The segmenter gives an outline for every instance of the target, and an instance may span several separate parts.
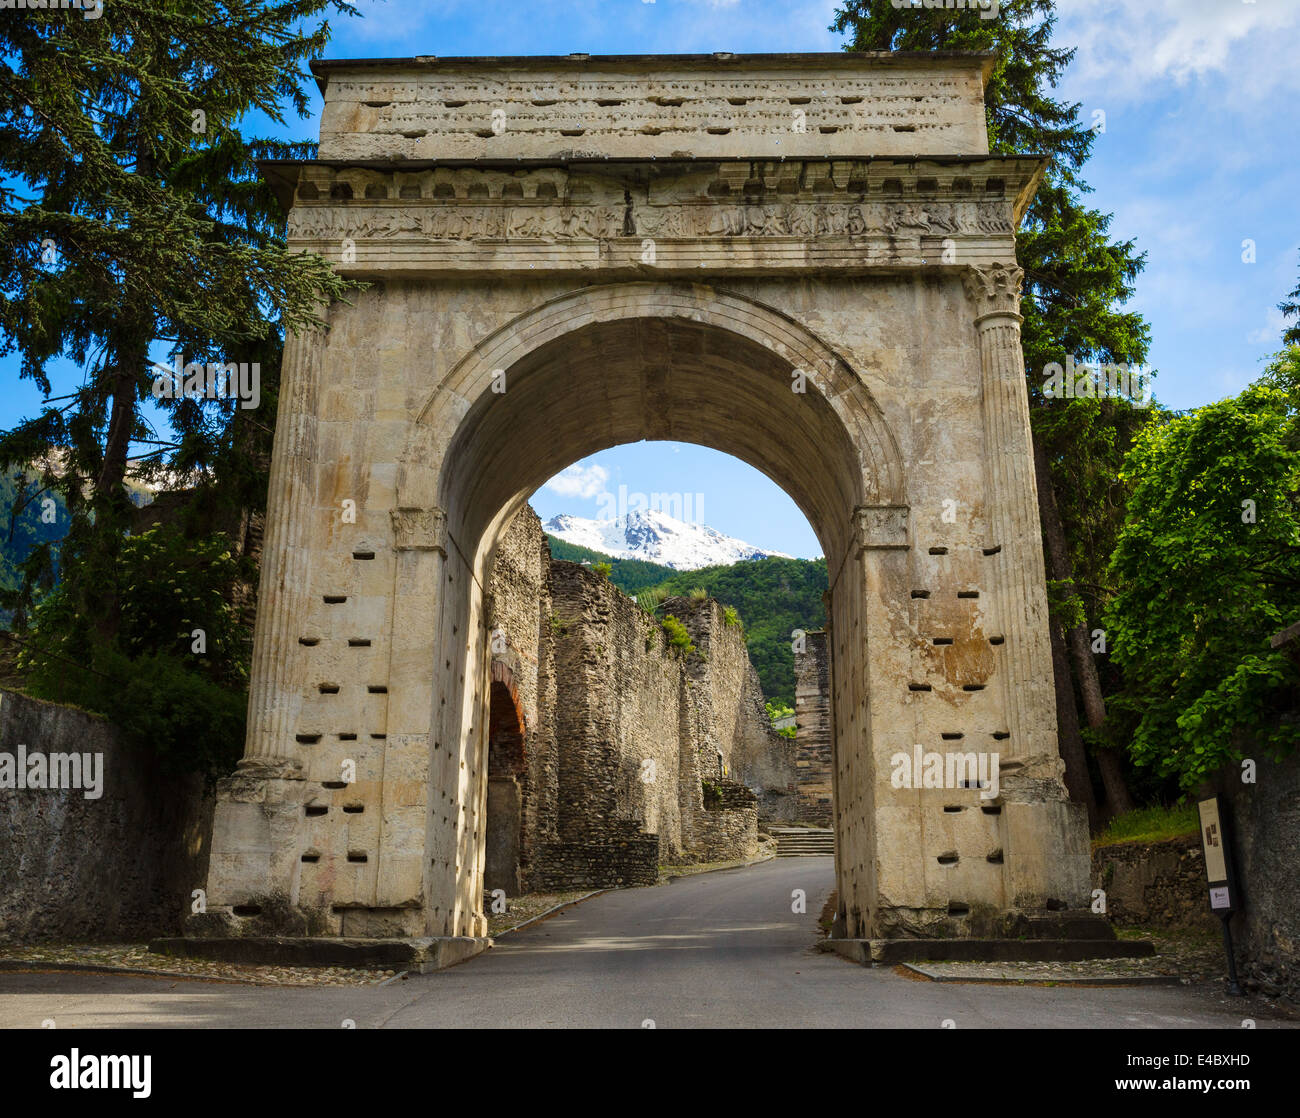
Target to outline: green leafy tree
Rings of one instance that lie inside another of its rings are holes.
[[[1266,376],[1239,396],[1148,427],[1138,438],[1124,468],[1133,485],[1126,522],[1112,561],[1112,575],[1121,588],[1108,607],[1107,624],[1114,637],[1114,657],[1124,668],[1127,688],[1119,702],[1134,722],[1130,751],[1135,761],[1191,790],[1248,749],[1277,759],[1300,743],[1296,706],[1300,677],[1295,661],[1270,645],[1270,636],[1300,618],[1300,346],[1276,359]]]
[[[774,723],[787,718],[793,718],[795,712],[793,708],[787,704],[768,700],[765,704],[766,712],[777,733],[782,736],[792,739],[796,738],[796,727],[792,725],[787,727],[776,728]]]
[[[225,591],[249,561],[235,556],[227,540],[219,534],[195,541],[176,528],[158,525],[125,540],[102,591],[114,594],[121,605],[121,624],[111,640],[84,631],[76,598],[68,582],[61,583],[38,604],[22,639],[18,666],[25,673],[27,690],[37,696],[73,704],[108,716],[132,741],[161,755],[169,770],[220,773],[233,766],[242,746],[250,652],[249,634]]]

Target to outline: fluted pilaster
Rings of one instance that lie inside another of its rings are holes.
[[[318,328],[287,336],[282,367],[281,389],[268,494],[267,527],[263,549],[251,673],[246,747],[240,767],[297,768],[299,764],[293,739],[293,719],[302,694],[305,665],[297,640],[309,610],[310,561],[305,541],[313,494],[313,471],[316,457],[317,393],[324,348],[324,331]]]
[[[1032,444],[1018,310],[1022,269],[998,264],[986,269],[970,268],[966,277],[967,290],[976,306],[976,325],[981,356],[987,539],[986,546],[1001,548],[993,562],[997,619],[1005,639],[1001,652],[1004,707],[1011,736],[1005,747],[1009,757],[1057,752],[1045,579]]]

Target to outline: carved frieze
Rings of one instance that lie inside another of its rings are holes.
[[[419,206],[297,205],[289,216],[288,237],[300,240],[377,239],[414,240],[520,240],[611,239],[627,235],[667,238],[870,236],[969,236],[1012,235],[1013,229],[1007,206],[964,202],[905,201],[896,203],[804,202],[749,204],[714,204],[693,202],[632,208],[630,229],[627,210],[605,205],[434,204]]]
[[[390,515],[394,533],[394,545],[397,550],[437,551],[446,557],[446,515],[443,509],[431,507],[427,508],[400,508],[391,510]]]

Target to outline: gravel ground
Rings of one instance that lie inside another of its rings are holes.
[[[533,893],[507,899],[505,913],[491,914],[491,896],[485,897],[485,909],[489,914],[489,937],[497,937],[557,907],[596,894],[591,890],[578,890],[554,893]]]
[[[928,962],[904,965],[904,969],[942,981],[984,981],[1045,984],[1097,982],[1103,984],[1131,983],[1138,984],[1154,979],[1171,984],[1190,984],[1192,980],[1175,976],[1154,959],[1110,959],[1069,962],[1041,962],[1019,961],[994,963],[980,962]]]
[[[237,982],[261,986],[358,986],[377,985],[394,976],[394,971],[379,971],[348,968],[302,968],[237,964],[151,953],[145,943],[106,944],[43,943],[35,946],[0,945],[0,961],[6,969],[59,970],[75,967],[121,968],[169,976]]]
[[[985,982],[1041,985],[1098,983],[1112,985],[1129,981],[1138,986],[1145,977],[1172,980],[1175,984],[1213,992],[1222,991],[1227,973],[1222,938],[1214,931],[1129,927],[1116,930],[1119,940],[1148,939],[1155,943],[1156,956],[1134,959],[1103,959],[1072,962],[926,962],[914,964],[922,973],[900,966],[895,972],[919,981],[929,977],[943,981]],[[1257,994],[1261,1003],[1282,1017],[1296,1019],[1300,1014],[1288,1006]]]
[[[55,971],[76,968],[112,968],[171,977],[236,982],[260,986],[299,987],[380,985],[398,972],[339,967],[317,968],[249,965],[151,953],[146,943],[104,943],[46,942],[35,945],[0,944],[0,968],[7,970]],[[589,889],[570,892],[526,895],[507,901],[507,912],[489,917],[489,936],[498,936],[556,907],[593,894]]]

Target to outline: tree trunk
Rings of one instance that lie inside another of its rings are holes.
[[[1054,581],[1064,584],[1069,593],[1074,593],[1073,571],[1045,450],[1038,438],[1033,441],[1039,507],[1048,577]],[[1067,631],[1066,642],[1074,675],[1078,681],[1088,727],[1099,730],[1106,718],[1106,707],[1090,645],[1090,636],[1086,622]],[[1096,749],[1105,789],[1108,813],[1117,814],[1132,810],[1134,806],[1119,760],[1112,749]]]
[[[1081,735],[1066,647],[1059,626],[1053,619],[1049,623],[1056,695],[1059,749],[1065,764],[1065,779],[1072,800],[1086,806],[1090,830],[1096,830],[1100,822],[1099,813],[1088,768],[1086,748]]]
[[[1128,786],[1122,764],[1116,750],[1111,748],[1099,747],[1094,751],[1098,764],[1106,794],[1107,806],[1113,814],[1120,814],[1134,810],[1135,804]]]
[[[138,386],[146,371],[149,347],[154,339],[157,321],[152,309],[138,302],[132,277],[140,266],[134,262],[127,262],[121,286],[129,301],[120,311],[114,330],[109,334],[107,351],[113,363],[113,370],[107,384],[111,407],[103,458],[95,486],[96,515],[106,522],[96,524],[95,538],[100,549],[106,554],[115,556],[121,538],[129,526],[130,503],[125,494],[124,483],[130,445],[138,415]],[[134,149],[137,175],[151,182],[154,177],[154,161],[142,135],[137,133]],[[116,614],[115,601],[108,612]]]
[[[109,394],[112,401],[103,461],[95,485],[97,504],[120,516],[124,502],[123,489],[130,444],[137,415],[137,385],[146,365],[149,339],[120,338],[113,348],[115,367],[109,382]]]
[[[91,546],[101,559],[115,563],[122,541],[130,527],[131,504],[124,487],[130,445],[138,415],[137,401],[139,378],[144,374],[154,325],[153,315],[136,316],[117,333],[110,350],[114,366],[107,383],[111,406],[103,459],[94,487],[95,520]],[[120,602],[110,579],[94,590],[93,616],[95,629],[104,640],[112,640],[118,631],[120,620]]]

